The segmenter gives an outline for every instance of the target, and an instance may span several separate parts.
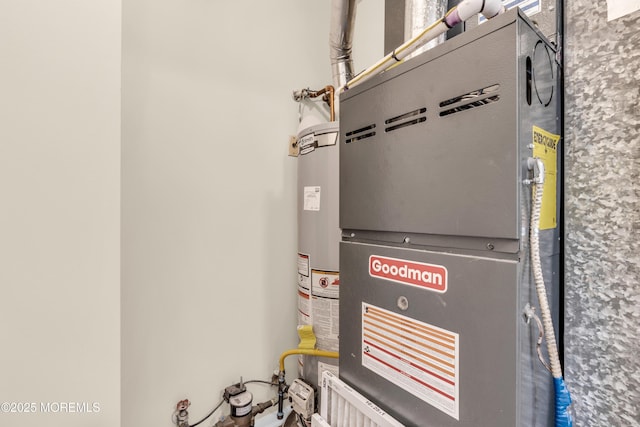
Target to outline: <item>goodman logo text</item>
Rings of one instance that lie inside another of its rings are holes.
[[[369,272],[370,276],[399,283],[415,286],[441,293],[447,292],[447,269],[443,266],[385,257],[374,255],[369,256]]]

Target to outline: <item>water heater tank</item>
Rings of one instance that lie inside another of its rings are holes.
[[[330,351],[338,351],[339,273],[339,254],[340,230],[338,224],[338,193],[339,189],[338,168],[338,149],[337,142],[339,126],[337,122],[311,123],[303,120],[297,136],[299,150],[298,161],[298,252],[297,256],[298,278],[298,325],[312,325],[317,339],[317,348]],[[307,381],[317,386],[323,370],[327,369],[337,373],[337,359],[302,357],[300,359],[300,374]]]

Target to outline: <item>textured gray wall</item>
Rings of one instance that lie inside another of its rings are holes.
[[[576,426],[640,426],[640,234],[640,70],[640,11],[607,23],[607,5],[605,1],[572,0],[566,2],[565,60],[566,78],[566,265],[565,376],[573,396]]]

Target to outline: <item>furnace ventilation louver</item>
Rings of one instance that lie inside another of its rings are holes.
[[[498,101],[500,98],[499,92],[500,84],[495,84],[490,86],[480,89],[440,102],[439,106],[442,108],[449,107],[445,110],[443,110],[438,114],[442,117],[474,108],[479,107]]]
[[[345,136],[346,136],[345,143],[349,143],[360,140],[375,136],[377,134],[374,130],[376,127],[375,123],[352,131],[347,132]]]
[[[385,128],[385,132],[389,132],[405,127],[425,122],[426,120],[426,113],[427,109],[423,107],[407,113],[385,120],[385,125],[392,125]]]

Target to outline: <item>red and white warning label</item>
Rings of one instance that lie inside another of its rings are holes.
[[[310,277],[303,274],[300,265],[304,265],[304,256],[299,253],[298,314],[298,325],[312,325],[316,338],[318,348],[331,351],[338,351],[339,341],[339,290],[340,282],[339,271],[327,271],[310,269]]]
[[[339,286],[340,282],[339,277],[339,272],[335,271],[324,271],[311,269],[311,299],[312,323],[314,332],[317,340],[317,347],[331,351],[338,351],[339,341]]]
[[[401,388],[459,421],[459,334],[362,302],[362,365]]]

